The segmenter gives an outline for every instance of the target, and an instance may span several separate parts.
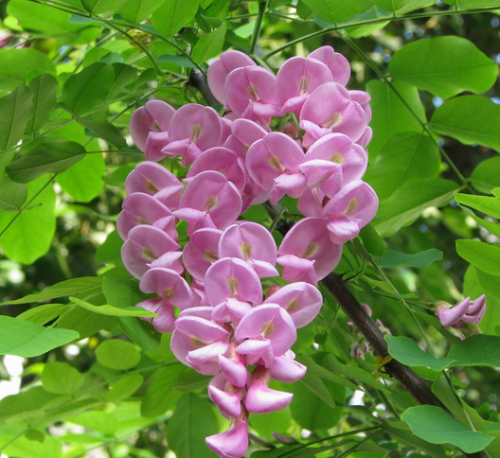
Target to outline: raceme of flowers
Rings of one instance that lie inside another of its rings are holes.
[[[207,445],[221,457],[236,458],[243,456],[248,448],[248,418],[251,413],[263,414],[283,409],[291,402],[292,394],[271,389],[270,380],[289,383],[304,377],[307,368],[295,360],[291,348],[297,338],[297,329],[309,324],[321,310],[322,298],[316,283],[334,270],[341,257],[343,243],[357,236],[361,228],[371,221],[377,212],[378,199],[371,187],[361,180],[367,167],[367,152],[365,148],[371,137],[369,95],[361,91],[350,91],[345,88],[350,76],[350,66],[346,59],[329,47],[323,47],[305,57],[294,57],[285,62],[276,75],[239,51],[226,51],[208,69],[208,86],[227,112],[223,117],[213,108],[190,103],[176,110],[163,101],[151,100],[132,115],[131,132],[135,144],[145,153],[147,160],[138,164],[125,181],[127,196],[117,222],[118,233],[125,240],[121,257],[128,271],[140,281],[140,290],[157,296],[138,305],[157,314],[156,318],[148,318],[158,332],[172,333],[171,349],[181,362],[202,374],[213,376],[208,389],[209,397],[231,424],[229,430],[206,439]],[[268,201],[274,206],[285,196],[298,199],[298,208],[305,217],[293,226],[278,248],[270,231],[258,223],[238,219],[250,206]],[[158,162],[167,157],[181,159],[182,166],[190,168],[182,181]],[[264,294],[261,278],[280,276],[277,265],[281,266],[282,277],[288,284],[282,287],[273,286]],[[187,223],[188,242],[182,249],[177,230],[179,221]]]

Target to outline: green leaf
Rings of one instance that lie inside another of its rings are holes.
[[[399,14],[404,14],[408,12],[428,6],[430,6],[434,4],[436,0],[371,0],[371,2],[387,11],[391,12],[395,12]]]
[[[500,121],[500,106],[487,98],[479,96],[467,95],[448,100],[432,114],[431,124],[434,130],[440,134],[452,137],[467,145],[478,144],[492,148],[500,153],[500,132],[498,128]]]
[[[157,349],[160,343],[160,334],[156,332],[152,325],[144,321],[134,317],[119,317],[118,319],[124,333],[135,343],[145,351],[153,351]]]
[[[224,40],[227,29],[226,23],[223,23],[219,28],[212,32],[205,35],[201,36],[195,47],[193,48],[192,55],[193,60],[198,63],[203,63],[216,56],[221,52],[224,42]]]
[[[126,307],[120,308],[114,307],[108,304],[97,306],[91,304],[74,297],[70,297],[69,300],[73,303],[85,309],[95,313],[110,316],[117,316],[122,317],[126,316],[141,317],[158,317],[155,313],[148,311],[141,307]]]
[[[11,181],[7,175],[2,175],[0,178],[0,209],[10,211],[16,210],[20,208],[26,200],[27,194],[27,189],[26,185],[18,183]]]
[[[484,54],[470,41],[456,36],[443,36],[424,40],[418,40],[404,46],[394,54],[389,65],[390,72],[395,81],[401,81],[432,93],[442,98],[448,98],[465,91],[477,93],[484,93],[492,87],[498,77],[498,66]]]
[[[55,348],[66,344],[78,338],[79,334],[73,330],[48,328],[26,321],[6,316],[0,316],[0,327],[2,331],[0,334],[0,354],[6,354],[19,356],[29,358],[41,355]]]
[[[106,400],[110,402],[117,402],[121,400],[125,399],[133,395],[137,391],[144,381],[144,377],[138,373],[133,373],[135,374],[130,374],[120,379],[114,381],[109,384],[109,390],[106,394]]]
[[[162,5],[162,1],[154,0],[129,0],[125,5],[119,12],[122,17],[128,21],[133,23],[138,24],[151,16],[152,13]]]
[[[300,381],[304,387],[312,393],[323,403],[333,409],[336,405],[334,400],[331,394],[326,386],[324,381],[321,379],[317,373],[307,371],[304,377]]]
[[[479,192],[486,194],[491,193],[493,189],[500,186],[500,157],[495,157],[483,161],[478,165],[474,169],[471,176],[472,184]]]
[[[41,378],[42,386],[49,392],[57,394],[67,394],[72,395],[78,392],[82,386],[84,381],[83,375],[76,369],[65,363],[54,361],[45,364]]]
[[[73,329],[79,333],[82,340],[102,330],[115,326],[113,329],[116,329],[116,322],[117,318],[109,316],[96,314],[80,307],[73,307],[69,312],[60,317],[56,325],[57,328],[62,328]]]
[[[157,60],[159,63],[166,62],[172,63],[181,67],[192,68],[196,68],[196,67],[192,61],[186,57],[168,54],[163,54],[159,56]]]
[[[449,366],[454,360],[450,358],[443,358],[437,359],[424,351],[412,339],[405,337],[397,337],[390,335],[386,335],[384,338],[388,344],[388,351],[391,356],[403,364],[413,367],[420,367],[418,366],[428,367],[435,371],[440,371]]]
[[[408,408],[400,418],[408,424],[415,435],[431,443],[438,444],[454,444],[466,453],[474,453],[483,450],[494,438],[494,436],[471,431],[459,423],[446,413],[441,408],[427,405]]]
[[[186,26],[195,17],[199,4],[199,0],[192,0],[188,1],[182,0],[165,0],[161,6],[152,14],[152,21],[154,26],[158,32],[166,38],[172,38],[181,28]]]
[[[167,440],[170,447],[178,457],[187,458],[212,458],[217,456],[205,445],[205,438],[214,434],[218,433],[218,423],[209,401],[203,399],[192,393],[185,393],[179,400],[174,414],[168,423],[167,434]]]
[[[118,427],[118,421],[116,417],[110,413],[99,411],[87,411],[89,412],[84,412],[68,420],[69,422],[81,425],[89,429],[100,432],[107,436],[113,436]]]
[[[437,146],[431,138],[423,133],[409,132],[403,132],[393,136],[384,146],[374,163],[370,165],[364,178],[375,190],[380,200],[384,200],[390,197],[395,190],[411,179],[418,178],[433,178],[439,176],[440,160]]]
[[[423,127],[406,106],[387,83],[377,80],[372,80],[367,83],[367,90],[371,97],[371,106],[373,114],[372,120],[370,124],[373,129],[374,136],[369,146],[370,159],[373,161],[377,156],[382,147],[396,134],[409,131],[421,133],[423,131]],[[393,82],[394,87],[422,122],[426,122],[425,110],[420,99],[417,88],[403,83],[399,83]]]
[[[191,369],[183,370],[178,379],[172,387],[172,389],[181,391],[186,392],[196,391],[200,389],[206,389],[210,378]]]
[[[98,196],[101,192],[104,186],[103,176],[106,174],[106,166],[103,155],[99,153],[93,154],[86,154],[84,158],[69,169],[58,175],[56,181],[61,187],[67,193],[77,202],[88,203]]]
[[[33,116],[28,124],[27,129],[28,132],[36,132],[44,125],[48,118],[50,113],[54,109],[56,102],[56,94],[55,89],[58,85],[58,81],[50,74],[45,73],[35,78],[29,83],[29,87],[33,94]]]
[[[475,209],[483,213],[498,219],[500,219],[500,200],[494,197],[476,196],[464,194],[455,194],[455,200],[459,203]]]
[[[6,301],[0,304],[0,305],[21,304],[26,304],[35,302],[39,302],[47,300],[86,292],[95,291],[101,287],[102,283],[102,277],[81,277],[64,281],[51,286],[41,292],[28,295],[22,298],[10,301]]]
[[[348,1],[340,0],[303,0],[306,5],[315,13],[323,19],[330,22],[335,23],[347,20],[354,16],[358,10],[359,0],[352,0]]]
[[[32,116],[33,102],[33,96],[30,90],[25,86],[20,86],[10,94],[0,100],[0,153],[16,145],[21,138],[28,123]],[[1,55],[2,50],[0,50],[0,59]]]
[[[496,7],[500,7],[500,2],[497,0],[443,0],[443,3],[445,3],[461,9],[481,8]]]
[[[489,232],[494,235],[495,235],[500,238],[500,224],[489,221],[486,221],[480,218],[473,213],[469,208],[465,207],[462,206],[465,212],[469,214],[478,224],[485,228]]]
[[[79,115],[84,115],[96,107],[102,106],[115,80],[115,71],[111,65],[100,62],[91,65],[85,68],[80,72],[71,76],[64,85],[61,102],[73,112]]]
[[[450,366],[487,366],[500,367],[500,337],[481,334],[475,334],[462,341],[449,352],[448,357],[455,360]]]
[[[0,446],[10,441],[11,443],[1,451],[9,456],[15,457],[32,458],[61,458],[63,455],[62,444],[55,438],[48,436],[44,436],[44,441],[41,443],[37,441],[33,441],[25,437],[19,437],[13,442],[9,440],[13,437],[4,436],[0,436]]]
[[[67,305],[61,304],[45,304],[47,305],[38,306],[30,309],[17,316],[17,318],[37,324],[44,325],[49,322],[61,315],[63,311],[67,309]]]
[[[432,178],[430,179],[413,179],[406,183],[392,194],[390,198],[380,203],[379,209],[377,215],[379,218],[372,222],[376,228],[377,232],[383,237],[389,236],[395,233],[402,227],[418,218],[426,208],[445,205],[450,202],[453,196],[458,190],[457,184],[449,180],[438,178]]]
[[[128,0],[82,0],[82,3],[86,10],[93,15],[114,12],[122,8],[126,4]]]
[[[56,70],[54,64],[46,55],[31,48],[24,48],[22,49],[0,49],[0,92],[8,92],[13,90],[19,86],[24,85],[26,81],[26,74],[31,70],[40,70],[46,73],[56,74]],[[9,3],[9,10],[15,1],[15,0]]]
[[[184,371],[185,367],[179,363],[162,369],[157,373],[148,388],[143,398],[141,405],[141,415],[148,417],[155,417],[163,414],[172,408],[181,396],[183,394],[179,391],[173,390],[172,387],[177,381],[179,377]]]
[[[365,251],[374,256],[378,257],[382,255],[386,249],[386,245],[374,228],[374,226],[370,223],[361,229],[360,234],[359,234],[363,244]]]
[[[457,253],[464,259],[479,269],[485,272],[493,275],[500,276],[500,248],[492,246],[486,243],[473,240],[457,240],[456,245]]]
[[[426,268],[434,262],[443,259],[443,253],[436,249],[431,249],[418,253],[410,254],[389,250],[384,253],[378,260],[379,266],[386,268],[393,268],[401,266],[404,266],[420,268]]]
[[[27,151],[18,159],[7,166],[6,170],[10,178],[14,181],[22,183],[27,183],[47,173],[59,173],[69,168],[83,158],[86,153],[85,148],[76,142],[45,138],[36,141],[29,145]]]
[[[0,245],[8,258],[25,264],[31,264],[46,253],[50,248],[55,230],[55,203],[56,197],[52,185],[46,186],[48,179],[44,177],[31,182],[27,186],[28,191],[27,202],[34,198],[29,205],[12,224],[0,239]],[[16,217],[17,213],[0,214],[0,231],[4,230],[11,221]]]
[[[44,33],[51,37],[57,36],[57,40],[64,44],[85,44],[97,38],[100,30],[96,27],[91,27],[87,24],[82,24],[70,23],[70,14],[39,3],[27,3],[23,0],[13,0],[9,2],[7,9],[9,14],[17,19],[19,23],[24,29],[36,31]],[[52,68],[41,67],[52,73],[56,73],[53,64],[49,61]],[[29,68],[31,61],[28,59],[20,64]],[[26,48],[19,51],[30,50],[30,48]],[[82,5],[74,5],[80,9]],[[41,68],[35,66],[31,68]]]
[[[97,263],[108,263],[120,258],[121,252],[121,248],[124,242],[123,241],[116,230],[109,233],[106,239],[97,249],[95,259]]]
[[[136,366],[139,362],[141,358],[141,355],[134,345],[128,342],[122,340],[112,339],[103,342],[97,347],[95,351],[97,359],[103,366],[118,370],[127,370]]]

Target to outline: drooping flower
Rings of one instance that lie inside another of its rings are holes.
[[[469,296],[455,306],[449,306],[451,305],[444,302],[438,303],[437,310],[437,315],[442,325],[446,327],[453,326],[463,327],[461,324],[465,323],[478,324],[482,319],[486,310],[486,297],[484,294],[472,302]]]
[[[323,46],[310,53],[308,57],[318,60],[326,65],[331,72],[334,81],[344,86],[346,86],[349,80],[351,72],[350,65],[347,59],[342,54],[335,52],[331,46]]]
[[[184,248],[183,253],[183,262],[188,272],[198,281],[203,282],[207,271],[212,264],[219,259],[219,243],[222,233],[220,229],[204,228],[196,231],[192,234],[189,241]]]
[[[242,417],[231,420],[231,425],[229,430],[219,434],[207,437],[205,441],[209,448],[223,458],[241,458],[247,451],[249,443],[248,434],[248,421]]]

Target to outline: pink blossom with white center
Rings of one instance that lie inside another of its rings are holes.
[[[306,148],[310,146],[317,140],[326,134],[335,132],[345,134],[355,143],[362,136],[368,124],[368,119],[366,114],[361,105],[357,102],[352,100],[349,92],[341,85],[337,83],[325,83],[314,90],[304,104],[300,114],[300,127],[306,131],[303,141],[303,144]]]
[[[175,216],[188,222],[188,235],[201,228],[206,227],[224,229],[234,222],[240,214],[241,208],[241,196],[238,190],[223,174],[213,171],[206,171],[199,174],[191,180],[184,192],[180,204],[180,208],[174,212]]]
[[[219,256],[222,258],[230,257],[235,258],[239,258],[249,263],[261,278],[266,277],[278,276],[279,274],[275,267],[277,256],[277,250],[276,243],[270,232],[262,226],[253,222],[242,222],[228,227],[221,236],[219,244]]]
[[[163,155],[169,157],[182,156],[182,166],[185,167],[191,164],[205,151],[216,146],[222,146],[223,123],[219,115],[213,108],[195,104],[190,104],[182,107],[175,113],[170,124],[168,136],[170,141],[162,150]]]
[[[271,203],[276,204],[285,194],[295,198],[300,197],[306,186],[306,177],[298,170],[304,159],[304,154],[302,150],[295,141],[285,134],[278,132],[272,132],[256,142],[248,149],[246,163],[250,175],[255,182],[265,190],[270,192],[270,199]]]
[[[178,208],[181,196],[184,186],[174,174],[161,165],[151,161],[145,161],[136,165],[134,169],[128,176],[125,182],[125,189],[128,195],[139,192],[147,194],[154,197],[171,210],[174,210]]]

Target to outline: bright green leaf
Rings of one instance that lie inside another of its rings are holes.
[[[458,8],[464,9],[481,8],[496,7],[500,8],[500,2],[497,0],[444,0],[442,2]]]
[[[443,253],[436,249],[431,249],[418,253],[410,254],[389,250],[384,253],[378,260],[379,266],[386,268],[392,268],[402,266],[406,266],[420,268],[426,268],[434,262],[443,259]]]
[[[55,348],[66,344],[78,338],[79,334],[73,330],[48,328],[26,321],[6,316],[0,316],[0,327],[2,331],[0,334],[0,354],[6,354],[20,356],[29,358],[41,355]]]
[[[188,369],[181,373],[178,379],[172,387],[172,389],[187,392],[195,391],[206,388],[210,379],[210,378],[193,370],[194,369]]]
[[[140,362],[141,355],[134,345],[126,341],[115,339],[103,341],[95,350],[97,359],[103,366],[118,370],[127,370],[136,366]]]
[[[21,138],[26,127],[33,114],[33,95],[29,89],[25,86],[20,86],[7,96],[0,100],[0,153],[16,145]],[[0,49],[0,58],[2,51]]]
[[[48,436],[44,436],[44,441],[41,443],[37,441],[33,441],[25,437],[20,437],[13,441],[9,441],[13,437],[4,436],[0,436],[0,446],[3,446],[7,441],[11,442],[2,452],[12,457],[35,458],[61,458],[63,455],[62,444],[55,438]]]
[[[192,68],[196,68],[196,67],[192,61],[186,57],[174,55],[166,54],[164,54],[159,56],[157,60],[161,63],[163,62],[167,62],[172,63],[181,67]]]
[[[315,13],[323,19],[332,23],[340,22],[349,19],[355,15],[358,9],[359,4],[359,0],[351,0],[347,1],[343,0],[303,0],[306,5]]]
[[[440,371],[449,366],[454,360],[450,358],[435,358],[421,349],[412,339],[405,337],[397,337],[390,335],[386,335],[384,338],[388,344],[388,351],[391,356],[401,363],[412,367],[416,367],[420,366],[427,367],[435,371]]]
[[[122,317],[126,316],[141,317],[158,317],[155,313],[149,311],[141,307],[126,307],[120,308],[114,307],[108,304],[97,306],[91,304],[74,297],[69,297],[70,301],[75,304],[81,307],[94,313],[110,316],[117,316]]]
[[[471,431],[456,421],[442,409],[438,407],[427,405],[408,408],[403,414],[401,419],[407,423],[415,435],[431,443],[438,444],[445,444],[447,443],[455,445],[467,453],[474,453],[483,450],[494,438],[494,436]]]
[[[476,196],[464,194],[456,194],[455,199],[457,202],[467,206],[475,209],[483,213],[498,219],[500,219],[500,200],[494,197]]]
[[[126,5],[128,0],[82,0],[82,3],[85,8],[91,15],[107,13],[112,12],[119,10]]]
[[[500,131],[498,128],[500,121],[500,105],[496,104],[492,101],[485,97],[471,95],[467,95],[448,100],[435,111],[432,116],[431,124],[435,131],[440,134],[452,137],[467,145],[478,144],[492,148],[500,153]]]
[[[393,83],[393,87],[395,88],[412,110],[417,114],[418,121],[413,115],[408,108],[400,99],[389,85],[382,81],[376,80],[372,80],[367,83],[367,90],[371,97],[371,106],[373,114],[372,120],[370,124],[373,129],[374,135],[372,140],[369,145],[370,160],[374,160],[383,146],[396,134],[409,131],[421,133],[424,129],[419,121],[426,123],[425,110],[420,99],[417,88],[403,83]]]
[[[192,54],[193,60],[198,63],[203,63],[219,54],[222,49],[227,28],[226,24],[224,22],[218,29],[201,37],[196,45],[193,49]]]
[[[487,366],[500,367],[500,337],[481,334],[475,334],[462,341],[449,352],[448,357],[456,361],[450,366]]]
[[[151,14],[162,5],[163,1],[161,0],[129,0],[125,5],[119,12],[121,16],[131,23],[138,24],[146,19],[150,17]]]
[[[449,180],[438,178],[432,178],[430,179],[413,179],[406,183],[392,194],[390,198],[380,203],[379,209],[377,215],[380,218],[373,221],[378,233],[383,237],[395,234],[402,227],[418,218],[426,208],[446,205],[458,190],[457,184]]]
[[[93,411],[84,412],[68,420],[69,422],[81,425],[85,427],[102,433],[107,436],[112,436],[118,428],[118,421],[116,417],[110,413],[95,410]]]
[[[127,398],[133,395],[137,391],[144,381],[144,377],[140,373],[135,373],[114,381],[109,384],[109,390],[106,394],[106,400],[112,402],[116,402]]]
[[[393,13],[404,14],[411,11],[433,5],[436,0],[371,0],[374,4],[379,6],[387,11]]]
[[[202,399],[193,393],[185,393],[179,400],[174,414],[168,423],[167,434],[167,440],[171,448],[178,457],[187,458],[214,458],[217,456],[205,445],[205,438],[214,434],[218,433],[218,422],[210,404],[209,400]]]
[[[83,375],[76,369],[65,363],[54,361],[46,363],[41,377],[42,386],[49,392],[57,394],[67,394],[72,395],[77,393],[82,386],[84,381]]]
[[[40,306],[34,307],[28,310],[17,316],[17,318],[37,324],[44,325],[49,322],[61,315],[63,311],[67,310],[67,305],[61,304],[47,304]]]
[[[49,139],[46,138],[36,141],[29,145],[27,151],[19,158],[7,166],[6,170],[10,178],[16,182],[27,183],[47,173],[59,173],[69,168],[83,158],[86,152],[84,147],[75,142],[56,139]]]
[[[383,147],[374,163],[370,165],[364,178],[375,190],[380,200],[388,199],[396,189],[411,179],[418,178],[433,178],[438,176],[440,164],[438,149],[434,141],[426,135],[413,132],[403,132],[393,136]]]
[[[500,187],[500,157],[494,157],[483,161],[473,169],[471,178],[474,188],[483,193],[487,194],[492,192],[495,187]]]
[[[10,211],[18,210],[23,204],[26,200],[27,194],[27,189],[26,185],[19,183],[14,182],[6,175],[2,175],[0,178],[0,209]]]
[[[33,94],[33,116],[28,124],[27,131],[30,132],[36,132],[44,125],[48,118],[50,113],[54,109],[56,102],[56,94],[55,89],[58,84],[57,80],[50,74],[45,73],[35,78],[29,83],[29,87]]]
[[[389,67],[391,74],[395,81],[401,81],[432,93],[443,98],[448,98],[465,91],[477,93],[484,93],[492,87],[498,77],[498,66],[475,46],[471,41],[455,36],[443,36],[424,40],[418,40],[404,46],[393,55]]]
[[[500,276],[500,248],[488,244],[483,242],[472,240],[457,240],[456,245],[457,253],[464,259],[479,269],[485,272],[493,275]]]
[[[148,417],[155,417],[163,414],[172,408],[181,396],[182,392],[172,389],[172,387],[186,368],[182,364],[177,364],[162,369],[157,373],[148,388],[141,404],[141,415]]]
[[[172,38],[181,28],[186,26],[194,17],[198,9],[199,2],[196,0],[184,1],[186,0],[165,0],[161,6],[153,12],[152,20],[154,27],[166,38]]]

